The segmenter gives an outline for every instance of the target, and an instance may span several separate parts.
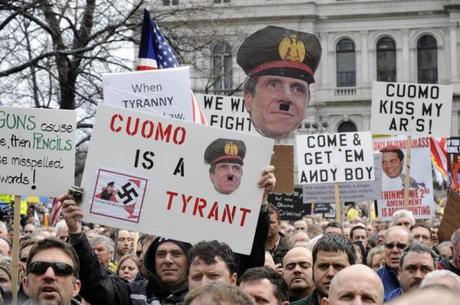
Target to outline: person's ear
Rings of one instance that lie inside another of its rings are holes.
[[[232,285],[236,285],[237,283],[237,274],[236,272],[232,274],[230,278],[230,282]]]
[[[329,305],[329,299],[327,297],[323,297],[321,300],[320,305]]]
[[[77,279],[74,281],[73,288],[72,296],[75,297],[78,295],[81,287],[81,283],[80,280]]]
[[[252,109],[252,104],[254,97],[252,94],[248,93],[244,93],[244,105],[246,109],[246,111],[250,112]]]

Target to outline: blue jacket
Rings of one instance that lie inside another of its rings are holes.
[[[400,288],[398,288],[394,290],[389,293],[388,298],[386,298],[385,297],[384,302],[388,302],[402,295],[402,289]]]
[[[387,265],[384,266],[377,270],[378,275],[382,281],[384,288],[384,300],[388,300],[387,299],[392,291],[398,288],[400,288],[400,284],[396,273],[390,269]]]

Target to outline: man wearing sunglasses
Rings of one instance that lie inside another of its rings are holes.
[[[376,271],[383,283],[384,287],[384,299],[386,300],[391,292],[392,291],[400,287],[400,283],[398,279],[398,275],[400,264],[400,259],[402,252],[413,240],[412,236],[406,228],[402,226],[393,226],[388,229],[384,237],[384,249],[385,265]]]
[[[283,259],[283,277],[288,286],[289,300],[291,302],[307,297],[313,290],[315,288],[312,277],[312,272],[313,260],[311,251],[309,249],[302,247],[295,247],[289,250]]]
[[[67,305],[76,304],[72,298],[77,296],[80,290],[81,284],[78,278],[79,268],[79,262],[76,254],[73,248],[68,244],[56,239],[44,239],[37,242],[30,251],[26,269],[26,276],[23,281],[24,292],[31,298],[26,304],[52,304]]]

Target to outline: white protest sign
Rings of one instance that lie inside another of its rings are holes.
[[[251,122],[250,116],[244,106],[244,98],[235,96],[223,96],[203,94],[196,94],[196,100],[201,109],[203,109],[205,115],[209,126],[218,127],[224,129],[251,133],[255,135],[260,135],[253,126]]]
[[[118,108],[101,103],[98,108],[95,125],[87,158],[82,184],[87,191],[83,205],[86,221],[172,238],[193,243],[198,241],[218,239],[229,244],[234,251],[246,254],[250,253],[263,194],[263,190],[257,187],[257,183],[264,168],[269,164],[274,141],[267,138],[228,131],[217,128],[175,120],[142,112]],[[215,164],[215,169],[210,171],[210,163]],[[221,138],[219,146],[215,141]],[[244,162],[242,166],[237,163]]]
[[[177,119],[192,121],[192,101],[191,88],[189,71],[189,67],[174,68],[118,73],[103,74],[103,88],[104,102],[116,106],[129,109],[135,109],[154,113],[158,115],[162,115]]]
[[[374,154],[374,165],[375,181],[367,181],[349,182],[339,183],[340,197],[341,202],[353,201],[356,202],[381,199],[382,183],[381,174],[382,176],[381,158],[380,154]],[[335,201],[335,187],[333,183],[326,183],[322,184],[303,184],[303,203],[326,203]]]
[[[74,182],[76,112],[69,110],[39,109],[4,107],[0,107],[0,193],[56,196],[66,191]]]
[[[321,134],[301,135],[296,136],[297,163],[299,179],[298,180],[300,184],[337,182],[364,181],[374,180],[373,152],[372,151],[372,137],[370,132],[351,132],[349,133]]]
[[[406,163],[407,153],[406,148],[408,139],[404,136],[374,139],[374,151],[378,152],[382,151],[382,200],[377,201],[379,219],[384,220],[391,220],[394,212],[404,208],[404,185],[406,177]],[[433,197],[432,166],[430,155],[430,137],[413,137],[411,142],[410,175],[408,209],[412,211],[416,219],[430,219],[434,216],[435,208]]]
[[[371,118],[371,132],[375,134],[387,134],[396,135],[400,134],[424,136],[433,136],[444,137],[450,135],[450,128],[453,90],[451,85],[440,85],[400,83],[373,82],[372,95]]]

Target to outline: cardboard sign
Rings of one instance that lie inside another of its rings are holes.
[[[250,116],[244,106],[244,98],[235,96],[223,96],[203,94],[196,94],[196,100],[201,109],[203,109],[205,115],[209,126],[217,127],[229,130],[247,132],[256,135],[260,135],[254,128],[251,122]]]
[[[256,187],[263,169],[270,163],[273,140],[182,121],[168,119],[143,112],[130,111],[103,104],[98,107],[95,125],[87,158],[82,184],[87,191],[83,206],[87,221],[176,239],[193,243],[203,240],[217,239],[227,243],[235,252],[250,254],[264,189]]]
[[[439,228],[438,233],[438,237],[440,242],[445,241],[450,241],[451,237],[455,230],[460,229],[460,195],[454,191],[450,191],[448,195],[446,206],[444,210],[443,216]]]
[[[369,181],[374,180],[374,172],[372,146],[372,138],[370,132],[355,132],[351,133],[320,134],[302,135],[296,135],[297,160],[298,172],[299,177],[298,182],[304,184],[361,181]]]
[[[447,139],[446,143],[447,155],[447,163],[449,183],[449,187],[455,191],[460,192],[460,137],[452,137]]]
[[[387,134],[396,135],[400,134],[424,136],[431,136],[444,137],[450,135],[450,129],[452,102],[452,86],[442,85],[399,83],[373,82],[372,95],[371,118],[371,132],[375,134]]]
[[[374,139],[374,151],[378,152],[384,149],[390,148],[394,151],[399,150],[399,156],[397,152],[388,152],[382,153],[382,200],[378,200],[378,215],[381,220],[391,220],[394,212],[404,207],[404,186],[406,167],[405,162],[407,158],[407,139],[403,136],[397,137]],[[408,209],[412,211],[416,219],[431,219],[434,215],[435,209],[433,197],[432,166],[430,155],[430,142],[429,137],[419,137],[417,138],[412,138],[411,146],[410,179]]]
[[[55,196],[64,193],[74,182],[76,111],[67,110],[39,109],[3,107],[0,110],[0,193],[39,195]]]
[[[174,68],[118,73],[103,74],[103,90],[104,102],[109,104],[128,109],[135,109],[169,117],[175,119],[192,121],[191,85],[190,82],[189,67]]]
[[[294,190],[294,149],[293,145],[286,145],[278,144],[274,146],[274,151],[272,159],[272,163],[275,167],[275,177],[277,178],[277,182],[273,192],[278,193],[292,193]]]
[[[307,205],[302,203],[302,189],[296,189],[295,192],[289,193],[270,193],[267,198],[268,202],[273,204],[278,208],[280,215],[280,219],[288,221],[294,221],[302,218],[307,212]]]
[[[332,206],[335,204],[331,203],[314,203],[313,212],[314,214],[318,214],[329,213],[333,210],[334,207]]]
[[[380,154],[374,154],[374,158],[375,180],[373,181],[352,182],[344,183],[339,183],[340,197],[340,201],[343,202],[353,201],[355,202],[381,199],[382,185],[382,178],[381,158]],[[328,183],[324,184],[303,184],[303,203],[314,202],[315,204],[320,203],[335,202],[335,187],[333,183]]]

